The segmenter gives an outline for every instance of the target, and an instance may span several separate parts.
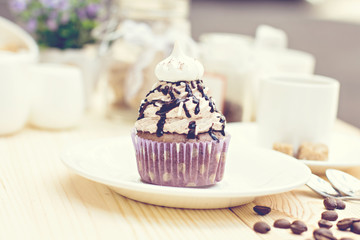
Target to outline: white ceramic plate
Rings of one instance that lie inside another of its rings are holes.
[[[316,174],[324,174],[327,169],[331,168],[341,170],[345,170],[354,167],[360,166],[360,136],[354,135],[350,135],[336,132],[332,132],[332,139],[329,145],[329,161],[324,161],[302,160],[301,161],[311,168],[312,172]],[[257,146],[257,123],[232,123],[227,125],[227,130],[232,133],[233,138],[238,142],[243,145],[247,144],[251,146]]]
[[[291,157],[271,150],[245,147],[235,141],[231,141],[228,154],[224,179],[214,186],[203,188],[183,188],[159,186],[141,182],[137,170],[135,156],[130,136],[97,140],[70,147],[62,156],[63,163],[76,173],[88,179],[108,185],[121,195],[139,201],[152,204],[171,207],[200,209],[223,208],[241,205],[250,202],[256,197],[289,191],[306,183],[310,176],[310,170],[307,166]]]

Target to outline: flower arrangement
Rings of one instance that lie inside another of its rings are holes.
[[[49,47],[62,49],[73,48],[81,48],[86,44],[92,43],[95,41],[90,32],[98,25],[101,18],[104,14],[105,4],[103,0],[9,0],[10,8],[14,13],[23,27],[35,37],[40,47]]]

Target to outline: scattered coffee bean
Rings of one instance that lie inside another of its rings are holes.
[[[353,233],[360,234],[360,222],[353,222],[351,226],[351,230]]]
[[[323,203],[326,209],[329,210],[333,210],[337,208],[337,200],[333,198],[328,197],[324,199]]]
[[[337,225],[338,229],[344,231],[351,227],[351,226],[353,223],[353,219],[349,218],[344,218],[346,219],[343,219],[337,222],[339,223],[335,224]]]
[[[360,218],[349,218],[354,222],[360,222]]]
[[[335,211],[331,210],[327,211],[326,211],[321,214],[321,219],[332,221],[334,221],[338,219],[338,215]]]
[[[335,238],[330,230],[325,228],[322,228],[314,230],[313,235],[315,239],[316,240],[336,240],[336,238]]]
[[[346,237],[342,238],[339,240],[354,240],[354,239]]]
[[[271,228],[270,227],[266,222],[257,222],[253,227],[253,228],[256,232],[261,233],[263,234],[268,232],[268,230],[269,232]]]
[[[307,231],[307,226],[306,225],[303,221],[297,220],[296,220],[291,223],[293,224],[303,226],[306,228]]]
[[[346,206],[345,202],[340,199],[336,199],[336,201],[337,207],[335,208],[342,210],[346,208]]]
[[[306,231],[308,230],[306,224],[304,222],[297,220],[293,222],[290,226],[291,231],[295,234],[301,234]]]
[[[279,228],[286,229],[290,228],[291,223],[288,220],[284,219],[279,219],[274,222],[274,227]]]
[[[267,214],[270,213],[271,209],[270,207],[264,206],[260,206],[258,205],[254,207],[253,210],[258,214],[262,216]]]
[[[333,225],[330,221],[322,219],[319,221],[318,220],[318,224],[320,228],[325,228],[330,229]]]

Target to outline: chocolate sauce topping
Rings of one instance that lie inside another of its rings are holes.
[[[210,96],[209,101],[210,112],[214,112],[214,104],[211,97]]]
[[[188,97],[192,97],[193,95],[192,91],[188,83],[185,83],[185,90],[188,94]]]
[[[191,118],[191,115],[188,110],[185,104],[183,104],[183,108],[185,113],[188,118]]]
[[[167,95],[169,92],[169,86],[165,86],[162,90],[161,88],[161,92],[164,94],[162,95]]]
[[[161,85],[157,87],[150,91],[146,96],[147,97],[151,94],[155,92],[156,91],[160,91],[161,87]]]
[[[176,94],[180,94],[181,92],[175,88],[173,88],[173,89]]]
[[[147,97],[151,94],[157,91],[162,93],[164,96],[169,95],[171,99],[170,101],[157,100],[153,100],[149,102],[146,98],[140,107],[138,120],[145,118],[144,113],[147,107],[150,105],[160,106],[160,109],[156,113],[160,118],[156,125],[157,125],[156,136],[161,137],[164,133],[164,126],[166,122],[166,114],[175,108],[179,107],[183,101],[182,107],[184,111],[187,118],[192,118],[192,113],[190,113],[185,103],[188,101],[192,101],[192,103],[196,104],[193,114],[198,115],[200,112],[200,100],[193,94],[193,90],[196,89],[199,91],[204,99],[209,102],[210,112],[218,112],[212,98],[207,96],[205,92],[205,88],[202,80],[196,80],[194,81],[189,81],[167,82],[166,81],[167,85],[161,85],[155,88],[149,92],[146,96]],[[208,131],[209,136],[210,135],[212,139],[218,141],[218,139],[214,133],[215,132],[219,132],[225,136],[225,118],[221,115],[219,117],[219,121],[222,125],[222,130],[214,130],[212,125]],[[196,121],[191,121],[188,126],[189,130],[187,136],[188,139],[196,139]],[[182,93],[176,88],[182,85],[185,86],[185,90],[188,94],[183,98],[177,98]]]
[[[220,131],[223,136],[225,136],[225,125],[222,125],[222,130]]]
[[[160,116],[160,119],[157,124],[157,129],[156,133],[158,137],[160,137],[164,134],[163,129],[166,119],[166,114],[173,109],[179,106],[181,102],[185,102],[187,100],[185,99],[174,99],[168,103],[164,103],[160,109],[160,110],[155,113]]]
[[[216,141],[218,141],[218,139],[214,133],[213,134],[213,130],[212,127],[211,127],[208,132],[212,139]]]
[[[198,102],[196,106],[194,112],[196,116],[200,111],[200,103]]]
[[[176,98],[173,92],[173,87],[170,87],[169,92],[169,94],[172,100],[176,99]]]
[[[139,111],[139,116],[137,120],[139,120],[143,118],[144,118],[144,112],[146,108],[150,103],[145,100],[145,102],[141,104]]]
[[[191,121],[188,126],[189,130],[188,135],[187,133],[187,138],[190,139],[195,139],[196,137],[196,133],[195,135],[196,129],[196,123],[195,121]]]

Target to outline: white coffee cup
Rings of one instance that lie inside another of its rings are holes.
[[[309,142],[329,144],[330,137],[333,125],[336,119],[338,106],[339,90],[339,82],[334,79],[322,76],[310,75],[286,74],[288,75],[276,75],[265,77],[261,79],[259,101],[257,116],[258,128],[258,140],[260,145],[264,147],[271,148],[275,142],[287,143],[292,144],[295,151],[301,143],[306,141]]]
[[[22,70],[19,70],[19,66],[12,64],[4,64],[0,63],[0,135],[5,135],[13,133],[21,129],[26,123],[28,119],[29,107],[27,79],[24,76]]]
[[[0,135],[5,135],[14,133],[23,128],[27,121],[29,116],[29,82],[27,76],[28,65],[34,61],[34,59],[26,54],[19,54],[10,52],[0,51]]]
[[[30,123],[35,126],[48,129],[62,129],[76,126],[80,121],[84,112],[84,95],[82,74],[79,68],[60,64],[39,64],[31,67],[30,71],[30,75],[32,87],[32,96],[30,118]]]

